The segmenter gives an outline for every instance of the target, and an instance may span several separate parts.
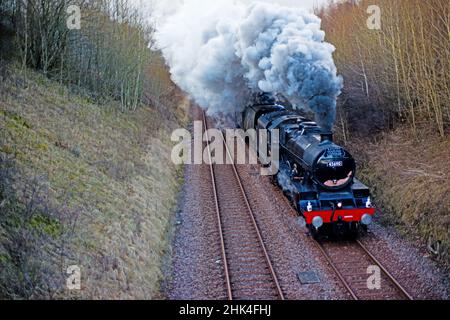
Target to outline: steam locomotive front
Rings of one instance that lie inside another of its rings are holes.
[[[370,199],[370,190],[355,178],[356,170],[356,162],[350,153],[342,147],[332,142],[332,134],[321,134],[311,134],[296,140],[301,144],[304,151],[302,158],[304,164],[310,173],[311,183],[306,180],[298,186],[299,193],[296,200],[299,204],[299,208],[314,235],[319,229],[327,233],[331,232],[336,235],[342,235],[358,231],[360,227],[364,228],[371,223],[375,210],[372,206]]]

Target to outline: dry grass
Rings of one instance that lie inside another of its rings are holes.
[[[407,127],[383,134],[374,142],[368,143],[359,139],[353,139],[348,145],[358,160],[360,165],[359,175],[372,189],[378,207],[382,208],[381,220],[385,223],[396,225],[406,235],[420,237],[424,243],[431,245],[437,257],[442,261],[450,265],[448,260],[450,245],[449,237],[450,217],[450,190],[448,165],[450,157],[450,138],[441,139],[430,133],[426,135],[426,128],[422,132],[424,133],[420,140],[415,139],[412,130]]]
[[[344,76],[345,86],[339,102],[337,133],[354,154],[360,165],[358,176],[374,190],[376,204],[383,212],[381,218],[384,223],[394,224],[407,235],[418,237],[443,261],[449,265],[450,186],[448,164],[450,160],[450,90],[449,82],[450,68],[449,52],[450,48],[450,2],[446,0],[375,0],[363,0],[359,1],[341,0],[316,11],[321,17],[327,40],[336,46],[334,57],[340,74]],[[370,30],[367,26],[369,5],[377,5],[381,10],[381,30]]]
[[[64,260],[63,266],[78,264],[82,270],[82,291],[77,293],[64,291],[64,282],[56,290],[61,298],[151,299],[160,297],[159,284],[162,277],[161,264],[162,258],[168,249],[167,236],[181,178],[181,171],[170,163],[170,134],[172,130],[180,125],[177,118],[166,119],[157,108],[143,107],[132,113],[121,113],[114,102],[107,106],[96,106],[82,96],[70,95],[68,89],[38,74],[29,72],[27,81],[17,74],[17,69],[9,67],[3,73],[3,82],[0,89],[0,154],[14,158],[15,165],[21,173],[17,181],[17,190],[30,176],[43,175],[48,181],[50,206],[58,206],[63,202],[79,214],[75,236],[70,244],[72,258]],[[51,266],[48,272],[64,272],[60,266]],[[183,111],[174,109],[173,113],[183,115]],[[10,258],[3,253],[2,259],[6,261]],[[0,235],[4,231],[0,225]]]

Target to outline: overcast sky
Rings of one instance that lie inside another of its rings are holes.
[[[280,4],[297,7],[302,7],[306,8],[311,9],[315,6],[320,5],[327,2],[329,0],[260,0],[258,1],[271,2],[276,2]],[[241,1],[249,3],[255,1],[253,0],[241,0]]]
[[[315,6],[321,5],[328,2],[328,0],[257,0],[256,1],[271,2],[276,2],[280,4],[290,6],[297,7],[301,7],[309,9],[311,9]],[[132,0],[132,2],[137,3],[143,4],[147,5],[152,2],[169,1],[174,1],[172,0],[152,0],[148,1],[138,0]],[[238,0],[246,3],[250,3],[255,1],[255,0]],[[203,0],[206,1],[214,1],[212,0]]]

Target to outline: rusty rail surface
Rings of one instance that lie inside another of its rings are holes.
[[[224,271],[227,295],[228,299],[284,299],[284,295],[275,272],[254,214],[248,199],[234,161],[229,161],[233,164],[217,165],[212,163],[208,132],[208,124],[206,114],[202,112],[203,124],[206,130],[207,148],[209,160],[209,165],[212,182],[216,213]],[[223,134],[221,134],[222,141],[226,151],[226,156],[233,159]]]

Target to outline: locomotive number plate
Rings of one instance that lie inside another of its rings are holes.
[[[337,167],[341,167],[343,166],[343,162],[341,161],[333,161],[328,163],[328,167],[334,168]]]

